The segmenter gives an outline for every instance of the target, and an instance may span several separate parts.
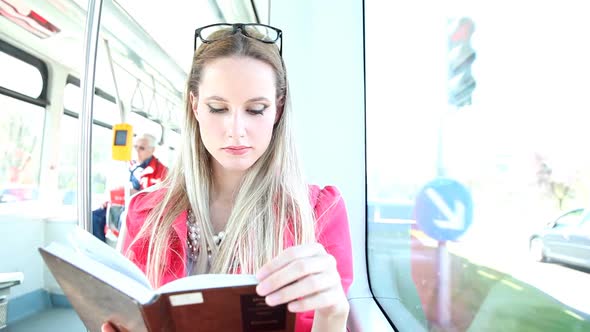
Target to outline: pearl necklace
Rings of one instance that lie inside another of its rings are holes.
[[[196,261],[199,253],[200,249],[198,242],[200,241],[201,237],[201,230],[191,209],[189,209],[187,217],[187,234],[188,240],[189,256],[191,260]],[[219,246],[225,235],[225,231],[221,231],[212,237],[216,246]],[[207,250],[208,260],[211,261],[211,248],[207,245]]]

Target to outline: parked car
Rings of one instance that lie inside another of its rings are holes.
[[[538,261],[557,261],[585,268],[590,268],[590,209],[584,209],[580,208],[567,212],[556,219],[550,222],[540,231],[530,237],[529,248],[532,258]]]

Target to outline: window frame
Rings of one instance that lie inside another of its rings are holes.
[[[0,52],[6,53],[14,58],[32,66],[40,72],[42,83],[42,89],[38,97],[32,97],[11,89],[0,86],[0,94],[18,101],[39,107],[41,109],[43,120],[41,137],[43,137],[45,130],[45,124],[47,116],[47,108],[50,104],[48,97],[48,84],[50,79],[48,67],[44,61],[30,53],[18,48],[2,39],[0,39]],[[40,184],[42,168],[41,167],[44,147],[44,143],[42,140],[41,144],[39,157],[40,165],[36,172],[36,185],[38,188]]]
[[[31,54],[12,45],[1,39],[0,40],[0,51],[5,53],[34,67],[40,72],[42,80],[42,90],[37,98],[28,96],[17,91],[0,86],[0,94],[28,103],[43,107],[50,105],[48,98],[48,91],[49,73],[47,64],[40,59]]]

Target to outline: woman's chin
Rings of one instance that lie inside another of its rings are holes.
[[[227,161],[223,163],[221,163],[223,170],[230,172],[246,172],[253,164],[254,163],[244,160],[242,161]]]

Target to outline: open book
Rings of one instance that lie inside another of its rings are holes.
[[[290,332],[294,330],[295,315],[287,310],[285,305],[272,307],[266,305],[263,297],[257,295],[255,289],[258,280],[252,275],[225,275],[213,274],[190,276],[173,281],[157,289],[153,289],[142,271],[133,263],[109,246],[82,229],[77,228],[70,236],[70,245],[55,242],[39,250],[46,264],[89,331],[99,331],[102,323],[109,321],[130,331],[242,331],[246,332],[265,331]]]

